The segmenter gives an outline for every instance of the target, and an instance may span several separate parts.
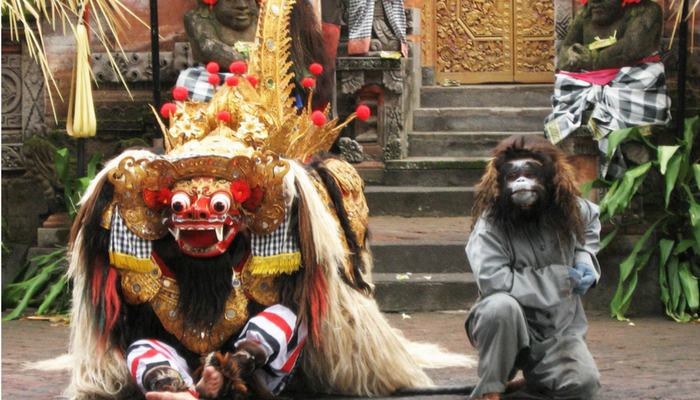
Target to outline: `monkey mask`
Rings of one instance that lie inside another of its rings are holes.
[[[474,222],[483,217],[491,219],[498,225],[506,229],[520,229],[523,222],[543,219],[545,223],[554,227],[565,237],[572,233],[581,241],[580,212],[577,198],[580,194],[573,169],[564,152],[543,138],[532,135],[514,135],[502,141],[493,151],[493,158],[489,163],[479,185],[472,211]]]

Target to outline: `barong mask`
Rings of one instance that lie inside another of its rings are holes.
[[[267,235],[275,231],[284,221],[288,202],[285,195],[284,178],[290,168],[287,159],[307,160],[313,155],[330,147],[343,127],[357,115],[353,113],[343,124],[337,124],[337,119],[327,120],[330,109],[311,111],[311,94],[307,106],[299,110],[294,104],[290,54],[291,39],[288,34],[289,18],[294,1],[272,0],[261,5],[256,37],[247,65],[242,62],[234,62],[231,66],[232,75],[217,90],[209,102],[187,100],[187,90],[179,87],[172,93],[177,102],[164,104],[161,113],[170,119],[168,129],[161,123],[166,153],[163,157],[151,154],[142,158],[126,157],[107,174],[115,189],[114,201],[103,213],[106,222],[116,209],[130,232],[150,242],[172,234],[183,253],[196,257],[211,257],[224,253],[236,234],[245,228],[256,235]],[[216,86],[220,83],[216,73],[211,73],[210,82]]]

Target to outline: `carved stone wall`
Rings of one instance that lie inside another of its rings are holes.
[[[30,137],[37,136],[44,137],[48,129],[44,123],[45,118],[44,111],[45,106],[44,95],[44,80],[40,68],[27,54],[23,54],[18,43],[3,42],[2,66],[2,171],[22,171],[26,168],[21,149],[23,142]]]
[[[133,52],[124,54],[116,52],[112,54],[121,74],[127,83],[144,82],[150,82],[152,78],[152,61],[151,52]],[[193,63],[192,54],[189,43],[175,43],[173,52],[161,52],[159,56],[160,70],[160,78],[163,83],[174,83],[180,71],[190,67]],[[113,68],[107,53],[93,53],[91,57],[91,67],[98,83],[120,83],[118,75]]]
[[[352,122],[350,127],[341,134],[352,141],[345,139],[340,143],[341,151],[353,155],[345,158],[351,160],[381,160],[400,159],[407,156],[407,140],[408,128],[407,123],[411,118],[411,95],[413,88],[413,80],[410,68],[412,64],[411,59],[387,59],[371,57],[342,57],[337,59],[338,113],[341,120],[351,114],[360,103],[368,103],[374,118],[364,122],[356,120]],[[363,151],[362,157],[357,157],[356,151]]]

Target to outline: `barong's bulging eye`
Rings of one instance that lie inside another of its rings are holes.
[[[171,205],[172,210],[177,213],[181,213],[191,206],[191,199],[185,192],[180,192],[173,195]]]
[[[210,202],[211,209],[214,213],[221,214],[225,214],[229,209],[231,205],[231,201],[230,196],[224,193],[216,193],[212,198]]]

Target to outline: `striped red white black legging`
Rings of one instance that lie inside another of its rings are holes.
[[[259,343],[266,353],[267,359],[265,366],[254,372],[260,381],[272,393],[277,394],[283,390],[294,366],[307,336],[307,326],[302,323],[297,326],[297,316],[287,307],[280,305],[273,305],[250,319],[242,331],[236,343],[248,340]],[[197,398],[191,372],[185,360],[170,346],[160,341],[149,339],[142,339],[133,343],[127,350],[127,365],[135,381],[144,394],[143,374],[154,366],[166,364],[180,373],[185,383],[191,388],[190,392]]]

